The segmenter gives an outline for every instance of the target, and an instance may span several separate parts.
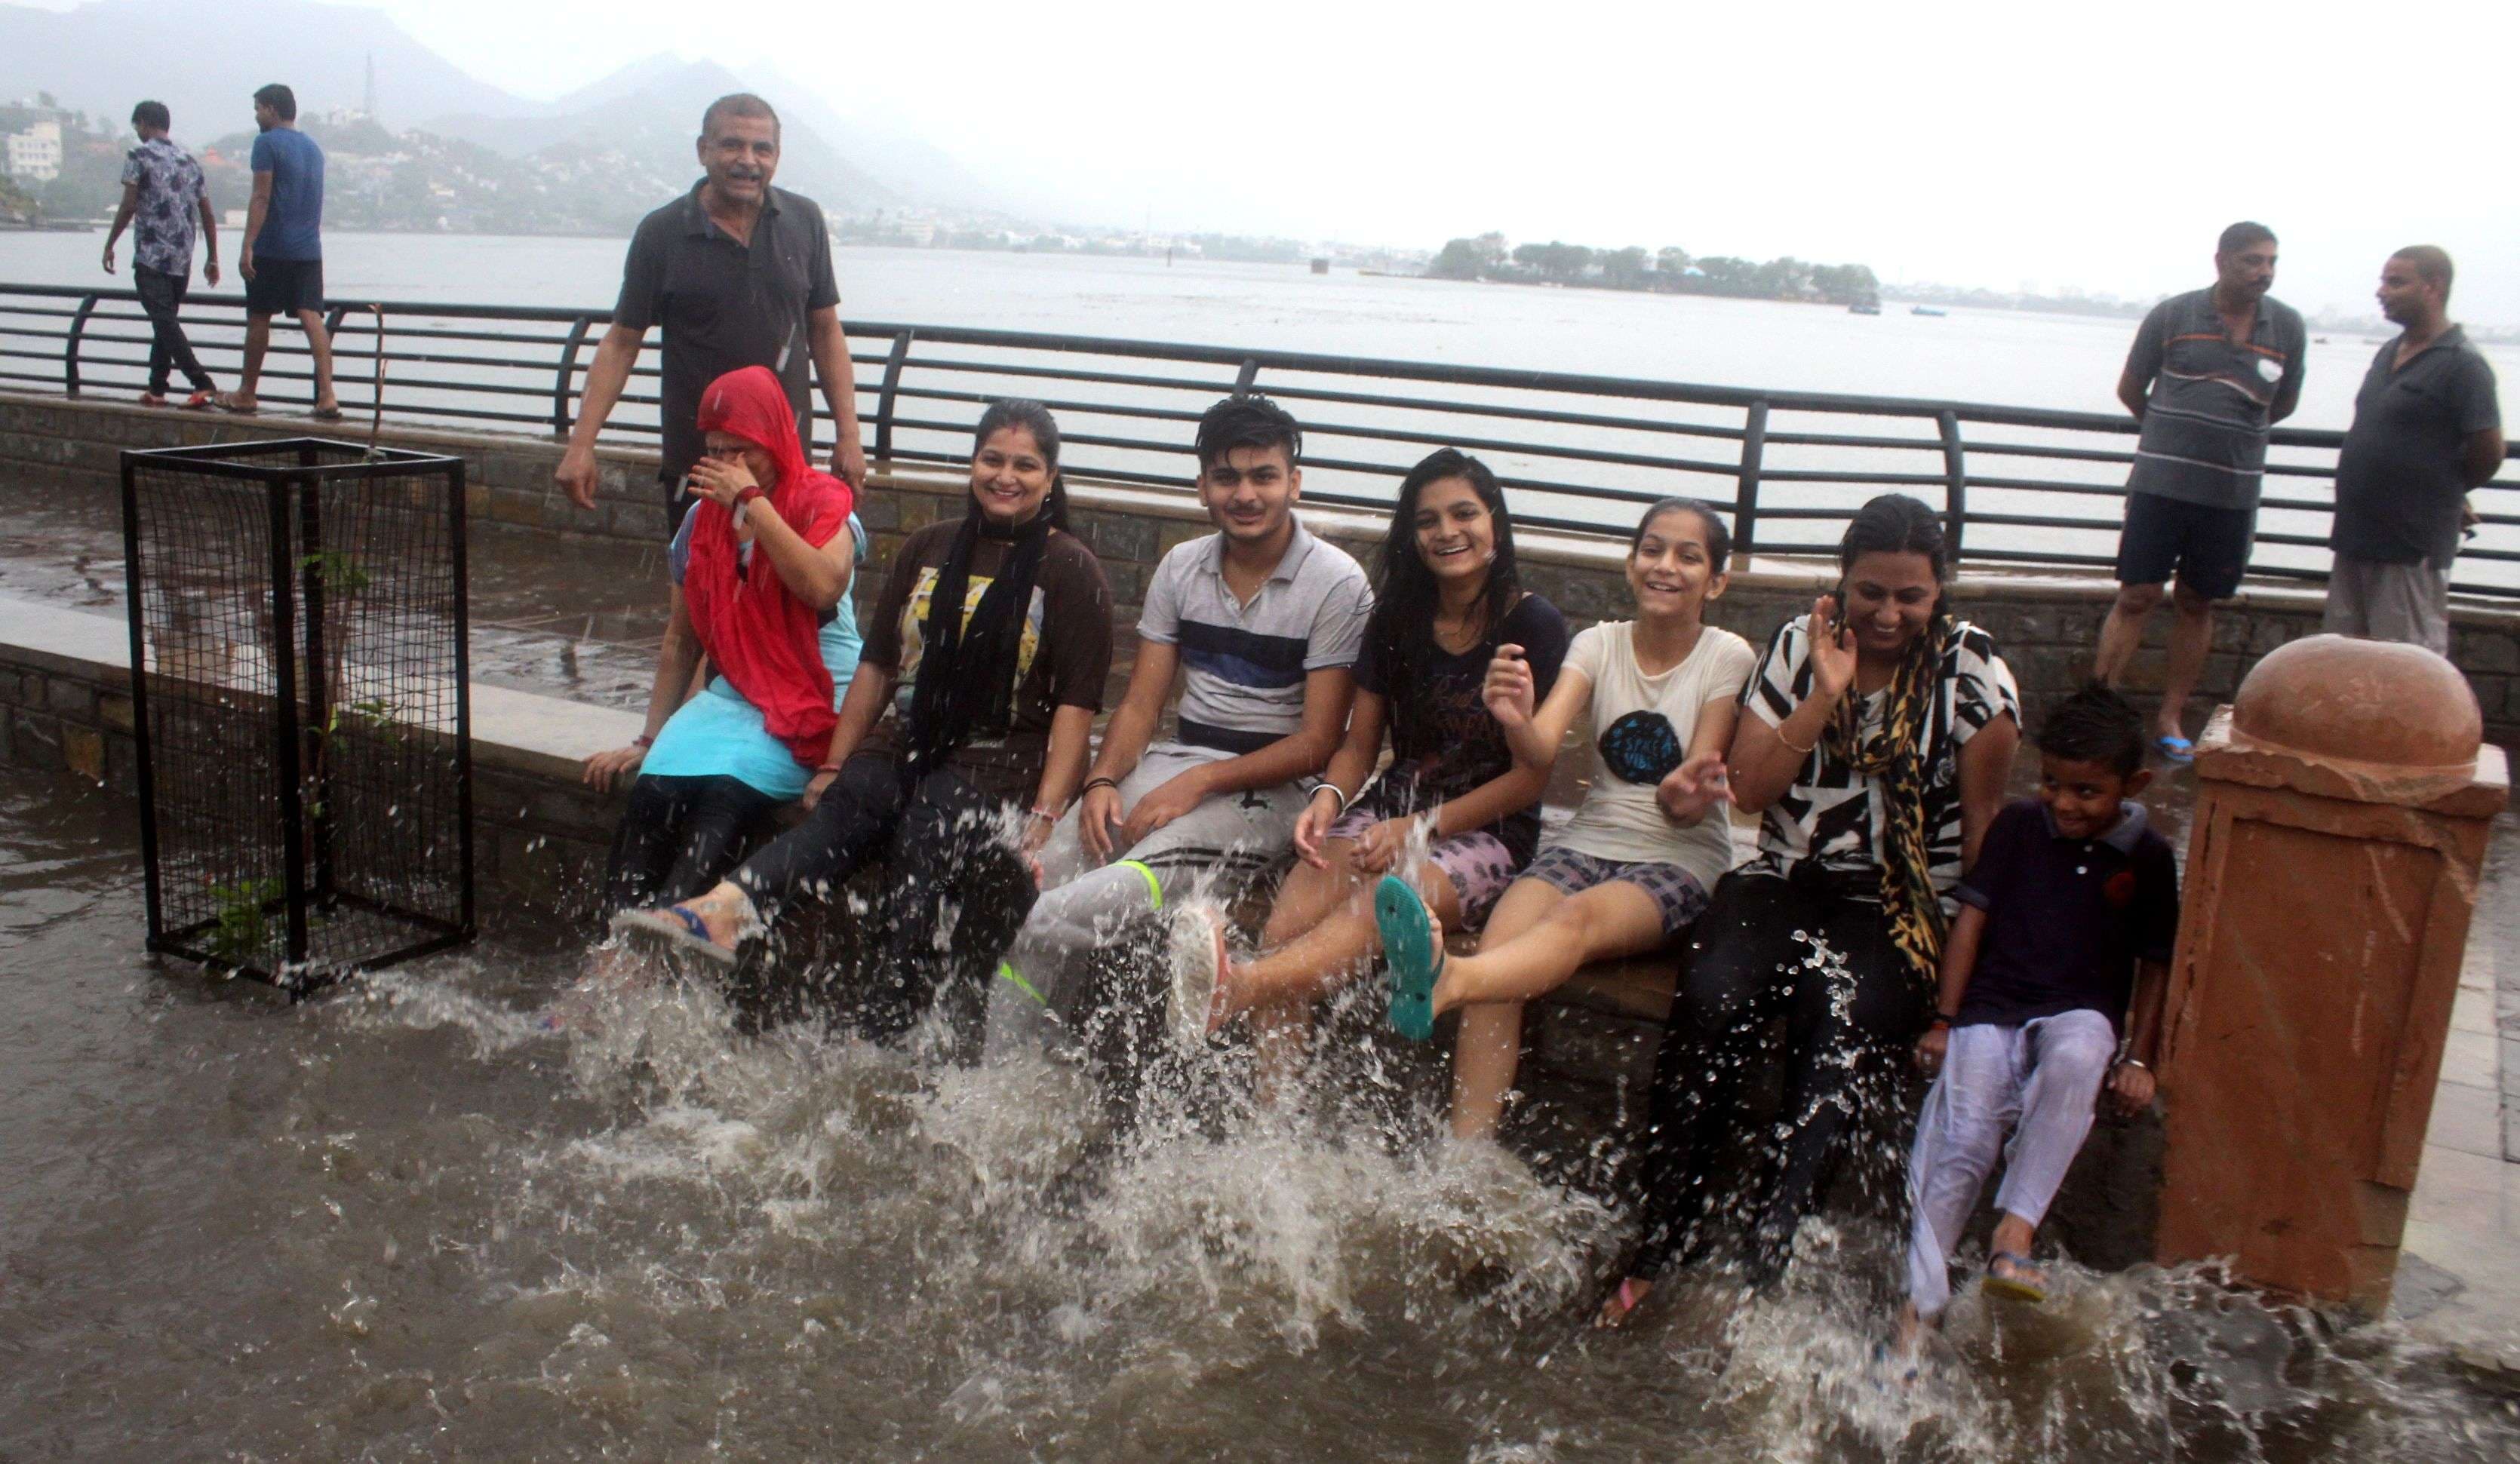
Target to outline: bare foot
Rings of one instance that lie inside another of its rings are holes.
[[[1651,1291],[1653,1282],[1632,1276],[1623,1279],[1602,1303],[1594,1322],[1595,1328],[1606,1330],[1623,1327]]]

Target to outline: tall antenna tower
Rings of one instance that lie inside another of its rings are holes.
[[[374,58],[372,50],[366,54],[363,111],[370,119],[375,120],[378,116],[378,109]]]

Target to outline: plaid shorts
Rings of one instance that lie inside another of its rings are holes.
[[[1465,926],[1479,927],[1515,876],[1515,860],[1500,838],[1482,829],[1433,842],[1427,858],[1448,876],[1454,886]],[[1352,807],[1327,830],[1328,838],[1357,839],[1389,815],[1374,807]]]
[[[1542,881],[1570,896],[1612,881],[1628,882],[1643,891],[1658,907],[1666,939],[1678,934],[1706,909],[1711,896],[1688,870],[1667,862],[1623,862],[1595,857],[1566,847],[1552,847],[1542,851],[1521,876]]]

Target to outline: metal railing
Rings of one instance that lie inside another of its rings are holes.
[[[1624,536],[1642,506],[1683,492],[1732,513],[1740,550],[1768,554],[1829,554],[1850,511],[1871,494],[1896,488],[1940,504],[1962,558],[1983,563],[2089,568],[2110,565],[2137,426],[2129,417],[1951,401],[1707,385],[1616,377],[878,322],[847,323],[868,456],[899,465],[967,462],[969,426],[986,401],[1014,393],[1042,399],[1060,417],[1067,467],[1082,477],[1182,491],[1193,422],[1213,398],[1238,389],[1266,390],[1306,421],[1306,501],[1384,509],[1411,461],[1437,445],[1482,455],[1511,488],[1518,522],[1559,530]],[[398,421],[567,433],[608,311],[417,302],[339,302],[329,312],[342,410],[364,419],[382,345],[382,412]],[[0,284],[0,386],[81,393],[142,385],[152,334],[133,291]],[[2323,580],[2338,431],[2274,430],[2255,572]],[[2455,590],[2520,598],[2520,482],[2504,477],[2477,492],[2484,533],[2460,554]],[[202,293],[187,301],[187,330],[213,375],[232,379],[242,343],[243,297]],[[655,436],[658,369],[652,340],[605,431],[617,441]],[[300,334],[277,328],[264,391],[306,392],[313,377]]]

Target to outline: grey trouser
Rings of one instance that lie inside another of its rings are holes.
[[[1314,781],[1213,796],[1096,868],[1081,842],[1076,809],[1063,816],[1042,852],[1043,889],[994,986],[989,1023],[993,1046],[1003,1035],[1009,1044],[1047,1034],[1044,1012],[1055,1013],[1070,1033],[1080,1030],[1093,990],[1091,955],[1140,933],[1176,901],[1200,892],[1230,900],[1280,869],[1288,858],[1293,827]],[[1123,815],[1171,778],[1219,755],[1167,742],[1152,747],[1118,789]],[[1146,988],[1151,1000],[1161,988],[1150,981]]]
[[[2449,655],[2448,570],[2426,560],[2405,563],[2361,559],[2338,554],[2334,559],[2322,627],[2328,633],[2418,644],[2445,656]]]
[[[1918,1121],[1908,1182],[1912,1211],[1909,1265],[1910,1299],[1926,1318],[1938,1315],[1951,1298],[1947,1264],[1976,1207],[1985,1180],[2001,1153],[2007,1167],[1997,1207],[2036,1226],[2042,1221],[2093,1122],[2096,1099],[2116,1050],[2116,1036],[2110,1020],[2097,1010],[2078,1009],[2017,1025],[1980,1024],[1952,1029],[1943,1071],[1931,1087]]]

